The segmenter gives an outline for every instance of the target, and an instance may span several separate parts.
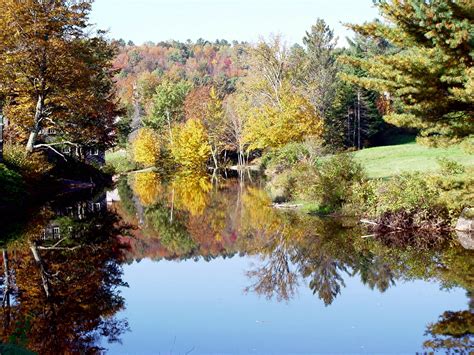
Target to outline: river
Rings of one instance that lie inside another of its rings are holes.
[[[79,353],[142,354],[224,354],[403,353],[456,350],[466,353],[473,350],[474,252],[462,247],[452,235],[443,241],[425,248],[418,244],[394,245],[381,238],[361,238],[368,233],[354,220],[312,216],[298,212],[275,209],[258,178],[247,177],[212,180],[207,176],[184,175],[166,179],[153,172],[123,176],[111,191],[92,191],[55,197],[47,204],[2,222],[3,245],[2,260],[2,348],[26,349],[43,354]]]

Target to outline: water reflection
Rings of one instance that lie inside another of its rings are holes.
[[[119,342],[121,334],[128,328],[127,321],[116,319],[115,314],[124,308],[124,299],[120,296],[119,287],[123,287],[121,263],[123,252],[123,246],[117,237],[126,233],[115,212],[107,210],[104,194],[94,198],[69,202],[65,205],[61,202],[54,203],[39,210],[13,242],[3,248],[1,257],[3,266],[2,285],[2,310],[0,314],[2,325],[1,336],[2,342],[19,347],[25,347],[40,354],[75,353],[98,353],[102,349],[97,345],[100,339],[104,338],[111,342]]]
[[[444,312],[439,318],[438,322],[428,325],[426,334],[430,336],[430,340],[425,341],[424,346],[435,351],[445,350],[447,353],[451,352],[468,353],[474,349],[474,345],[472,340],[474,324],[474,310],[471,306],[470,309],[456,312],[450,311]]]
[[[28,223],[21,223],[20,228],[9,228],[8,242],[4,247],[1,259],[4,271],[0,281],[2,285],[2,342],[18,345],[40,353],[96,353],[101,351],[101,338],[117,343],[128,328],[127,321],[116,316],[124,307],[125,301],[118,290],[126,285],[122,279],[122,265],[143,259],[180,261],[188,259],[209,261],[216,258],[248,256],[255,262],[246,272],[248,283],[244,291],[278,301],[291,302],[301,288],[309,288],[324,305],[329,306],[343,293],[348,279],[357,279],[368,288],[382,293],[401,282],[413,280],[436,281],[445,289],[460,287],[466,290],[471,305],[465,310],[448,310],[426,326],[426,348],[435,350],[448,349],[468,352],[473,345],[473,323],[474,265],[473,252],[463,248],[449,238],[439,239],[428,248],[420,248],[417,243],[397,244],[391,239],[361,238],[366,232],[349,219],[319,218],[295,212],[276,210],[257,179],[221,179],[217,184],[207,176],[179,175],[170,179],[153,172],[133,174],[117,182],[114,201],[107,203],[105,195],[70,197],[54,202],[31,214]]]
[[[295,212],[278,210],[272,207],[270,199],[258,183],[251,183],[240,180],[225,180],[213,186],[207,176],[181,176],[172,181],[157,186],[150,183],[150,192],[136,190],[132,182],[132,193],[122,186],[120,207],[126,219],[145,222],[130,243],[131,251],[127,258],[134,259],[145,258],[175,260],[203,258],[207,260],[221,256],[226,257],[238,254],[252,256],[257,260],[247,274],[250,282],[244,291],[259,294],[266,298],[289,302],[297,294],[299,287],[309,287],[318,298],[328,307],[344,290],[346,277],[356,277],[369,288],[383,292],[400,282],[412,280],[439,281],[445,289],[460,287],[472,292],[474,284],[474,261],[472,252],[461,247],[451,238],[424,238],[429,242],[421,247],[415,235],[403,237],[411,243],[395,243],[392,237],[380,241],[373,238],[361,238],[365,231],[350,220],[314,217]],[[426,340],[425,347],[433,349],[447,348],[466,349],[472,345],[473,326],[471,308],[467,311],[446,313],[441,316],[439,322],[428,326],[426,332],[433,340]],[[149,202],[151,195],[156,202],[131,209],[126,207],[134,205],[129,199],[135,194]],[[451,329],[456,323],[463,331],[455,331]],[[137,211],[144,211],[141,218]],[[160,191],[158,198],[155,191]]]

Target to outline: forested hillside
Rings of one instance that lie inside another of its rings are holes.
[[[161,147],[173,139],[172,127],[187,126],[190,131],[197,130],[204,140],[189,148],[195,152],[199,145],[212,156],[215,167],[224,162],[223,154],[235,154],[241,164],[250,152],[280,147],[289,142],[302,141],[310,137],[331,152],[352,147],[358,149],[376,144],[383,139],[384,130],[391,131],[381,118],[389,104],[383,95],[343,81],[340,74],[360,75],[364,73],[337,61],[342,56],[364,58],[394,50],[387,41],[375,40],[359,35],[350,41],[350,48],[342,49],[337,47],[338,39],[322,19],[308,30],[302,41],[303,46],[297,44],[289,46],[279,35],[255,44],[221,41],[209,42],[204,40],[182,43],[175,41],[156,43],[150,42],[140,46],[120,40],[115,42],[120,50],[114,62],[117,94],[127,113],[119,124],[121,145],[126,143],[131,132],[141,127],[153,130]],[[187,123],[194,119],[198,123]],[[154,136],[149,131],[147,137]]]

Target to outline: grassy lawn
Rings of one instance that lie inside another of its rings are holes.
[[[377,178],[389,177],[404,172],[427,171],[434,171],[440,168],[437,162],[437,158],[447,158],[453,160],[466,166],[474,166],[474,155],[466,153],[461,147],[457,146],[446,148],[431,148],[419,145],[415,143],[369,148],[355,153],[355,157],[365,168],[370,177]]]
[[[125,173],[136,169],[135,163],[128,161],[127,154],[125,150],[119,150],[114,152],[106,152],[106,164],[113,167],[116,173]]]

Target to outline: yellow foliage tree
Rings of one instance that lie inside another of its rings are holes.
[[[205,127],[202,122],[193,119],[187,121],[184,125],[176,126],[173,130],[172,135],[174,138],[170,145],[171,154],[175,161],[185,169],[193,171],[198,170],[203,170],[211,154],[211,149]]]
[[[286,88],[280,95],[278,105],[270,104],[264,104],[254,108],[248,113],[248,117],[244,130],[244,142],[249,150],[280,147],[290,142],[301,141],[308,136],[321,136],[322,132],[322,121],[309,101],[297,93],[293,92],[290,88]]]
[[[133,140],[132,144],[132,148],[133,160],[138,163],[146,167],[150,167],[155,165],[158,158],[159,158],[160,152],[159,138],[157,134],[151,129],[147,128],[142,128],[138,130],[137,134]]]
[[[206,116],[204,120],[204,124],[207,129],[209,142],[211,148],[211,152],[214,163],[216,170],[218,167],[218,156],[223,148],[224,144],[223,138],[225,129],[224,112],[222,102],[219,97],[214,87],[212,87],[209,94],[209,102],[207,108]]]

